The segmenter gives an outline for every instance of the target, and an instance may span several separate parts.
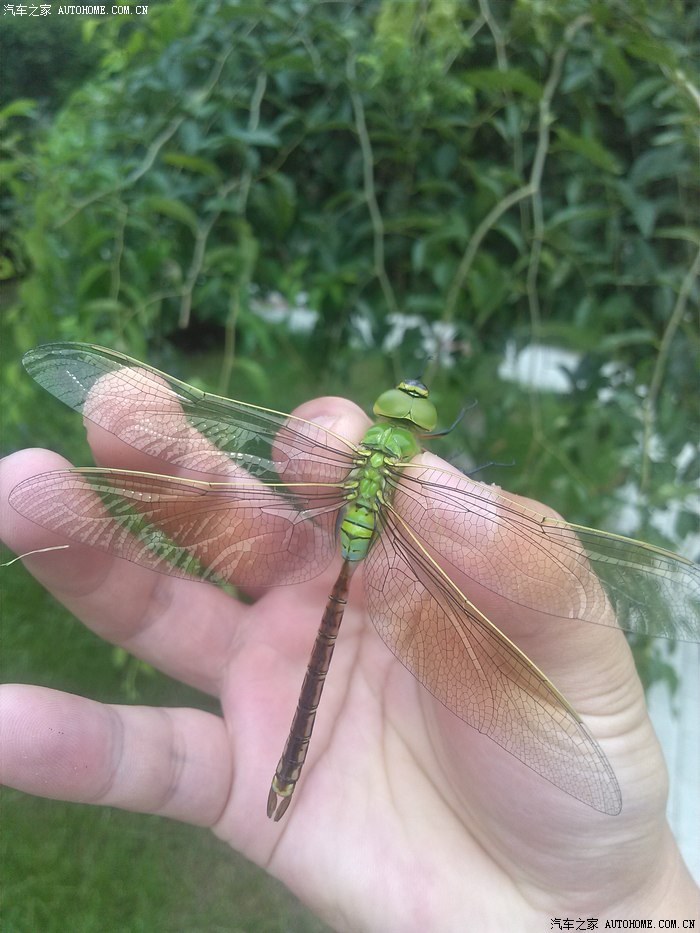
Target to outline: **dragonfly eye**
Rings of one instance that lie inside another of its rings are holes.
[[[427,398],[427,389],[420,383],[416,381],[410,393],[404,387],[409,383],[401,383],[397,388],[386,391],[378,398],[374,405],[374,414],[378,417],[394,421],[400,421],[405,423],[414,430],[426,433],[433,431],[437,422],[437,413],[434,405]],[[421,386],[425,394],[415,391]]]

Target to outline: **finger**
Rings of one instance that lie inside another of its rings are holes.
[[[67,550],[26,558],[28,569],[65,605],[94,631],[176,677],[201,689],[216,693],[240,622],[246,615],[246,609],[215,588],[150,572],[128,561],[116,560],[93,549],[72,546]],[[5,542],[18,553],[64,543],[68,539],[51,533],[52,517],[50,511],[42,521],[44,528],[24,519],[7,505],[7,496],[17,483],[28,476],[69,466],[64,460],[48,452],[27,451],[5,459],[0,470],[1,504]],[[364,417],[356,406],[338,399],[322,399],[304,406],[302,417],[317,418],[341,432],[356,434],[363,428]],[[230,544],[235,544],[237,529],[232,525],[227,531]],[[119,443],[114,436],[103,431],[103,440]],[[128,447],[138,466],[140,454]],[[221,547],[226,549],[227,541],[224,537]],[[119,465],[131,467],[130,460]],[[56,510],[61,508],[60,500],[55,503]]]
[[[257,475],[274,481],[278,475],[286,482],[328,481],[328,468],[336,465],[341,469],[346,465],[349,451],[343,438],[359,439],[366,426],[367,418],[356,406],[344,399],[324,398],[304,405],[285,422],[284,415],[211,396],[193,403],[179,396],[163,378],[147,369],[130,368],[118,370],[100,378],[89,391],[83,409],[88,437],[96,462],[114,467],[179,476],[208,481],[252,481]]]
[[[237,625],[246,614],[245,608],[214,586],[151,572],[131,562],[114,558],[93,548],[78,546],[68,538],[51,530],[51,523],[38,525],[19,514],[8,504],[8,493],[25,477],[70,466],[64,459],[49,451],[27,450],[7,457],[0,464],[0,525],[4,542],[18,554],[68,543],[68,548],[25,557],[25,566],[57,599],[98,635],[148,661],[169,674],[208,692],[217,693]]]
[[[84,408],[89,441],[97,463],[128,470],[149,471],[196,480],[199,485],[128,477],[104,478],[105,487],[125,497],[131,511],[147,518],[146,536],[152,526],[186,549],[182,569],[186,573],[191,562],[186,554],[194,554],[198,563],[223,579],[244,587],[298,582],[320,572],[332,556],[335,521],[332,513],[343,503],[340,487],[351,467],[347,442],[312,419],[318,414],[323,422],[354,439],[359,438],[367,420],[357,407],[342,399],[320,399],[284,423],[283,416],[231,402],[230,411],[222,400],[192,404],[179,397],[163,379],[147,369],[121,369],[99,379],[88,393]],[[42,498],[68,497],[70,483],[71,509],[79,517],[73,523],[79,538],[132,560],[134,551],[144,560],[144,549],[127,542],[116,523],[109,520],[87,527],[83,519],[88,503],[96,499],[93,481],[104,482],[99,476],[87,482],[75,477],[63,484],[58,478],[51,489],[44,489]],[[298,511],[321,518],[314,522],[298,522]],[[304,485],[286,492],[275,484],[281,482]],[[218,483],[213,489],[201,486],[203,480]],[[256,475],[274,485],[265,488]],[[205,434],[201,434],[189,423],[192,419]],[[227,449],[219,450],[210,436]],[[170,549],[164,558],[172,564]]]
[[[211,826],[218,821],[229,799],[232,777],[229,740],[223,720],[211,714],[192,709],[171,709],[107,705],[46,688],[23,685],[0,686],[0,739],[3,751],[0,760],[0,780],[4,784],[30,794],[77,802],[113,806],[128,810],[163,815],[198,825]]]
[[[160,463],[162,472],[199,477],[197,483],[127,475],[60,478],[42,483],[40,510],[57,511],[52,500],[64,498],[70,523],[78,540],[177,575],[194,572],[191,567],[206,568],[205,577],[217,577],[241,587],[280,585],[311,579],[328,565],[335,550],[335,515],[344,499],[342,485],[351,467],[347,442],[313,421],[293,416],[279,428],[269,453],[258,464],[270,487],[261,482],[230,459],[191,429],[182,410],[164,414],[168,456],[177,464],[191,463],[193,451],[199,467],[223,457],[227,465],[206,476],[215,482],[210,486],[200,480],[206,474]],[[100,429],[88,429],[98,461],[112,462],[111,445],[121,466],[140,469],[148,465],[141,450],[133,449],[133,463],[125,458],[126,449],[117,434],[132,435],[128,414],[121,407],[113,435],[104,430],[117,411],[113,391],[105,413],[100,412]],[[364,429],[366,418],[355,406],[341,399],[323,399],[306,408],[311,417],[318,414],[354,438]],[[119,522],[107,516],[94,488],[96,484],[111,497],[113,492],[129,506],[132,518],[120,517]],[[222,424],[221,430],[239,434],[242,450],[246,450],[248,428]],[[132,391],[142,372],[129,369],[128,386]],[[251,469],[256,466],[249,451],[243,455]],[[184,549],[174,558],[172,541]],[[299,522],[299,511],[315,520]],[[136,534],[136,539],[124,534],[125,525]],[[159,548],[147,547],[154,539],[159,541]],[[121,374],[113,374],[108,379],[113,383]],[[95,385],[96,395],[106,378]],[[160,532],[169,539],[161,544]],[[147,519],[144,527],[136,515]],[[144,404],[133,398],[132,405]]]
[[[125,368],[101,377],[90,389],[85,400],[83,411],[87,437],[96,463],[114,468],[153,472],[213,481],[234,478],[237,468],[228,456],[205,438],[188,422],[178,399],[164,380],[144,370]]]

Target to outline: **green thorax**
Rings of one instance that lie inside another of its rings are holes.
[[[431,433],[437,424],[436,408],[428,399],[428,390],[421,382],[407,379],[394,389],[384,392],[374,404],[374,413],[379,419],[365,434],[359,446],[362,458],[347,480],[347,506],[340,528],[341,551],[344,559],[356,562],[365,558],[377,530],[377,515],[385,503],[391,501],[394,489],[387,482],[388,471],[398,463],[408,462],[421,451],[419,437]]]

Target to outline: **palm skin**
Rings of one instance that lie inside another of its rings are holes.
[[[356,575],[304,772],[288,813],[277,825],[264,816],[268,787],[283,746],[309,652],[337,566],[307,584],[256,591],[245,606],[215,587],[153,573],[88,549],[74,547],[26,559],[31,572],[88,627],[177,678],[220,697],[223,718],[195,710],[109,706],[39,687],[8,684],[1,689],[2,782],[32,794],[161,814],[205,826],[282,881],[335,929],[462,931],[466,929],[548,930],[551,917],[694,917],[698,909],[697,894],[665,821],[666,775],[627,644],[619,631],[595,625],[556,622],[482,591],[468,595],[544,670],[578,710],[610,759],[623,791],[623,811],[616,818],[601,814],[562,793],[439,705],[387,650],[364,612],[361,571]],[[66,466],[56,454],[32,449],[7,457],[0,467],[0,505],[4,540],[17,554],[63,542],[58,537],[20,517],[6,504],[9,491],[24,477]],[[319,399],[294,412],[357,442],[368,421],[353,404],[337,399]],[[109,467],[148,469],[143,456],[92,425],[88,432],[96,462]]]

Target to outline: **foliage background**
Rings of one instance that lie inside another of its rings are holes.
[[[75,419],[41,399],[18,363],[23,350],[51,339],[79,339],[114,347],[219,392],[279,408],[319,393],[347,394],[369,409],[378,387],[424,368],[447,424],[469,398],[479,400],[438,451],[463,467],[496,462],[485,478],[547,502],[574,521],[623,530],[670,547],[697,542],[697,458],[698,274],[700,267],[697,136],[700,96],[688,63],[699,60],[700,9],[679,0],[372,0],[323,4],[303,0],[174,0],[149,6],[147,17],[3,17],[2,202],[3,447],[43,443],[86,462]],[[3,809],[22,844],[4,852],[7,929],[90,930],[128,929],[318,929],[300,907],[184,827],[152,822],[158,845],[147,844],[143,818],[50,805],[9,792]],[[3,662],[7,679],[36,681],[109,700],[138,695],[139,702],[205,702],[97,642],[22,581],[5,579],[8,601]],[[536,344],[569,350],[564,393],[547,392],[504,378],[503,357]],[[88,857],[71,869],[58,848],[39,873],[36,861],[48,826],[67,846],[77,838]],[[637,656],[649,680],[673,675],[652,646],[640,643]],[[189,866],[175,885],[164,848]],[[192,851],[201,852],[201,872],[192,874]],[[89,857],[98,837],[105,860]]]

